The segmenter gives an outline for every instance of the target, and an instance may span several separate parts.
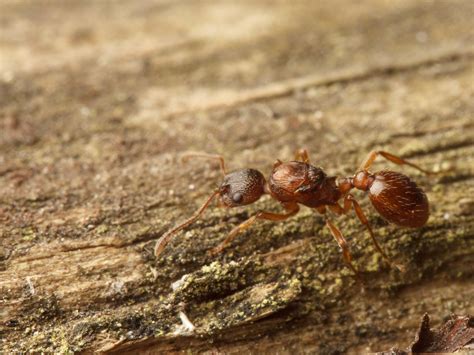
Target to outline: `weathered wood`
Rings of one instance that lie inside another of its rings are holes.
[[[342,352],[379,351],[408,344],[424,312],[429,312],[435,326],[452,313],[473,314],[474,194],[474,54],[471,1],[426,2],[294,2],[290,3],[218,2],[70,2],[43,3],[5,2],[0,9],[0,293],[0,348],[5,354],[15,350],[50,351],[171,352],[189,350],[196,352]],[[196,160],[182,165],[178,157],[189,150],[224,154],[229,168],[251,166],[268,173],[275,158],[291,160],[297,148],[307,147],[313,162],[332,174],[351,174],[371,149],[383,148],[440,173],[432,178],[382,161],[375,166],[403,170],[426,190],[431,204],[431,218],[423,229],[401,229],[384,223],[361,193],[357,193],[385,250],[408,270],[403,274],[388,268],[353,215],[334,220],[350,242],[357,267],[365,272],[366,292],[356,283],[320,217],[307,208],[285,223],[259,223],[237,238],[223,254],[213,258],[206,252],[218,244],[232,227],[260,209],[279,210],[268,197],[247,208],[227,210],[212,207],[201,220],[174,239],[158,261],[152,256],[153,243],[166,229],[192,214],[219,181],[220,173],[216,164]],[[182,317],[187,317],[195,328],[185,328]]]

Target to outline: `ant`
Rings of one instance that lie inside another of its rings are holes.
[[[223,156],[199,153],[188,154],[183,158],[196,157],[218,160],[224,178],[220,185],[190,219],[166,232],[157,242],[155,248],[155,256],[159,256],[173,235],[194,222],[206,209],[214,198],[219,197],[219,205],[229,208],[253,204],[264,194],[268,194],[280,203],[287,213],[280,214],[264,211],[260,211],[234,228],[218,246],[211,250],[212,254],[220,253],[237,235],[258,220],[284,221],[299,211],[301,204],[314,209],[325,217],[326,225],[342,250],[344,260],[357,277],[358,273],[352,263],[352,259],[347,242],[340,230],[336,227],[326,214],[327,209],[338,215],[348,214],[352,208],[357,217],[367,230],[375,247],[387,262],[402,271],[403,267],[392,262],[379,245],[367,218],[359,204],[350,192],[353,188],[367,192],[373,205],[380,215],[390,222],[403,227],[421,227],[427,222],[429,215],[429,207],[428,200],[423,190],[416,185],[408,176],[391,170],[383,170],[373,173],[368,170],[378,156],[398,165],[408,165],[426,174],[431,173],[406,160],[384,151],[372,151],[352,177],[341,177],[327,176],[321,168],[311,165],[308,153],[305,149],[299,149],[294,161],[284,162],[276,159],[268,183],[262,173],[254,169],[241,169],[227,173]]]

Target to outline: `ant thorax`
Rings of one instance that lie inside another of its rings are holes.
[[[269,189],[272,196],[282,202],[295,202],[303,204],[310,207],[316,207],[327,204],[335,204],[341,195],[335,183],[335,177],[327,177],[323,170],[319,168],[303,162],[292,161],[284,163],[278,162],[274,165],[272,173],[269,180]]]

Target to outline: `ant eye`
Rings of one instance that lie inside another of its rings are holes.
[[[233,193],[232,200],[236,203],[241,203],[243,199],[243,195],[240,193],[235,193],[234,195]]]

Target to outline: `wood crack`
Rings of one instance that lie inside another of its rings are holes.
[[[236,93],[233,97],[222,100],[208,101],[203,104],[181,110],[172,111],[164,116],[170,118],[191,113],[210,111],[220,109],[229,109],[240,105],[267,100],[275,98],[288,96],[299,90],[306,89],[310,87],[322,87],[337,84],[347,84],[366,80],[380,76],[394,75],[413,71],[439,64],[443,64],[466,60],[469,61],[474,58],[474,51],[452,52],[442,54],[435,57],[431,56],[416,60],[389,64],[376,67],[361,67],[351,68],[332,73],[325,77],[318,74],[276,82],[269,85]]]

